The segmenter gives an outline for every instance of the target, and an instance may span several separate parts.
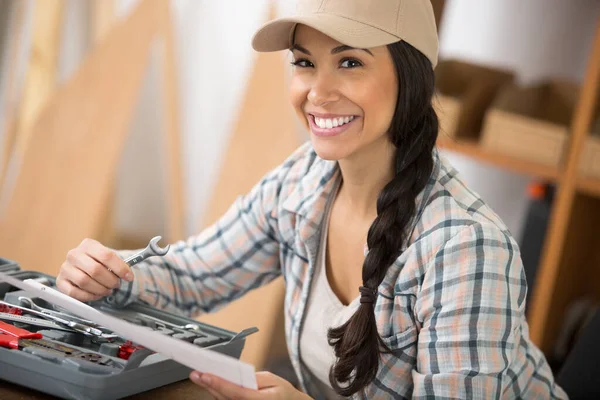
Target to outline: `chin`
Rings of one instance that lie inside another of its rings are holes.
[[[319,138],[311,134],[311,142],[314,149],[317,155],[321,158],[325,160],[334,161],[338,161],[347,157],[349,152],[342,144],[335,140]]]

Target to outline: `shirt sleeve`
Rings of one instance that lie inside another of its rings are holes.
[[[122,281],[121,287],[106,300],[113,306],[122,307],[134,301],[140,301],[158,308],[191,316],[215,310],[242,296],[247,292],[269,282],[280,275],[279,247],[275,214],[281,183],[281,166],[265,176],[247,195],[238,197],[225,214],[215,223],[197,235],[176,243],[165,257],[153,257],[134,266],[134,282]],[[124,259],[134,251],[119,251],[119,255]]]
[[[552,375],[543,357],[537,360],[527,359],[527,350],[522,341],[521,331],[524,320],[526,282],[518,248],[509,234],[496,227],[476,223],[462,229],[439,249],[427,265],[420,294],[415,305],[415,311],[421,327],[418,337],[416,368],[412,371],[414,399],[434,398],[438,399],[517,398],[522,390],[534,380],[539,380],[533,386],[544,392],[549,399],[553,390]],[[518,377],[519,372],[526,372],[535,362],[540,369],[527,377]]]

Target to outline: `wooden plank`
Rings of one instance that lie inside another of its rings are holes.
[[[565,166],[559,177],[560,183],[553,208],[538,275],[532,297],[533,303],[529,313],[532,340],[544,351],[548,351],[556,337],[561,315],[556,315],[552,307],[555,301],[562,301],[554,297],[558,294],[556,287],[562,283],[557,280],[561,269],[569,266],[561,263],[567,231],[565,227],[569,225],[576,189],[576,184],[581,153],[591,124],[596,103],[600,71],[600,18],[599,16],[592,49],[589,56],[586,74],[572,123],[571,130],[571,140]]]
[[[520,174],[540,178],[549,181],[554,182],[558,180],[559,173],[558,169],[532,162],[530,162],[503,154],[493,152],[482,148],[476,140],[456,140],[440,136],[437,143],[439,149],[455,152],[469,157],[481,162]]]
[[[90,9],[92,14],[91,18],[92,22],[91,27],[91,36],[93,43],[99,43],[115,24],[115,0],[93,0]]]
[[[288,101],[284,58],[280,53],[259,53],[250,79],[237,124],[230,138],[214,193],[210,202],[206,224],[214,222],[225,212],[238,195],[247,193],[260,179],[264,174],[285,160],[300,144],[300,135],[297,134],[294,115]],[[264,368],[270,355],[280,354],[285,351],[274,349],[275,338],[283,334],[277,327],[278,315],[283,313],[283,303],[284,289],[283,282],[280,278],[266,286],[255,290],[216,313],[200,317],[202,321],[236,331],[252,326],[258,326],[260,333],[248,337],[242,359],[253,364],[259,369]]]
[[[1,112],[4,112],[4,124],[2,128],[2,147],[0,155],[0,191],[2,190],[9,161],[11,157],[16,138],[18,118],[19,88],[18,72],[20,67],[19,62],[19,53],[23,45],[24,27],[25,18],[30,8],[30,3],[19,1],[17,2],[12,2],[11,18],[9,35],[10,39],[0,45],[5,46],[8,53],[5,74],[4,100]]]
[[[162,87],[164,110],[163,141],[166,157],[167,186],[165,190],[166,196],[166,208],[165,212],[167,224],[165,237],[167,241],[172,242],[185,239],[185,228],[184,224],[185,214],[184,187],[183,183],[182,160],[180,135],[181,129],[178,114],[180,109],[178,95],[176,56],[174,46],[174,29],[171,18],[170,2],[166,0],[156,1],[157,11],[160,16],[160,32],[162,36]]]
[[[92,43],[92,47],[100,43],[110,31],[116,22],[115,7],[115,0],[93,0],[90,5],[89,9],[91,13],[90,18],[91,22],[90,27],[90,36]],[[98,240],[105,245],[112,248],[119,248],[120,244],[119,235],[116,228],[115,217],[116,213],[115,208],[115,192],[116,194],[115,182],[111,182],[110,192],[107,196],[107,201],[105,207],[103,219],[104,223],[98,234]]]
[[[32,127],[37,119],[40,112],[50,97],[56,86],[61,27],[64,14],[64,0],[46,0],[35,2],[33,20],[33,33],[30,59],[17,126],[17,134],[15,144],[16,157],[21,157],[29,143],[32,133]]]
[[[160,17],[158,21],[156,38],[160,43],[161,77],[160,84],[162,85],[164,122],[161,139],[165,152],[166,187],[161,189],[165,196],[166,231],[162,235],[167,242],[172,242],[185,238],[184,214],[185,210],[180,133],[180,128],[178,115],[179,109],[177,87],[177,69],[175,63],[176,58],[174,48],[173,28],[171,20],[170,2],[166,0],[152,0],[156,15]],[[115,6],[113,1],[105,0],[94,0],[94,36],[100,40],[106,33],[114,22],[115,12]],[[114,247],[126,248],[127,244],[139,243],[141,238],[119,235],[112,223],[115,213],[114,204],[111,200],[106,211],[106,226],[103,240]],[[114,198],[114,192],[109,198]]]
[[[14,193],[0,215],[0,255],[19,261],[24,268],[56,274],[65,258],[66,251],[78,245],[84,237],[96,237],[102,224],[102,211],[107,199],[135,105],[149,53],[149,47],[157,26],[155,8],[150,1],[143,1],[129,18],[115,27],[84,61],[72,78],[56,91],[54,96],[41,112],[29,135],[32,139],[25,153]]]

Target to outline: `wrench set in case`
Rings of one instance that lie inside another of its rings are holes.
[[[80,318],[29,293],[6,283],[0,283],[0,379],[5,380],[66,399],[98,400],[119,399],[188,378],[190,372],[189,368],[135,343],[135,338],[124,338],[91,321]],[[245,337],[258,330],[253,328],[236,333],[157,309],[141,303],[134,303],[124,308],[116,309],[103,302],[97,302],[92,305],[100,311],[127,321],[196,345],[237,358],[241,355],[245,342]],[[17,263],[0,258],[0,271],[20,280],[33,279],[50,287],[54,287],[55,277],[38,272],[21,270]]]

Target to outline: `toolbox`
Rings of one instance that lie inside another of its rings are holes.
[[[8,272],[15,271],[20,269],[17,263],[11,260],[6,259],[0,257],[0,272]]]
[[[21,385],[65,399],[98,400],[119,399],[189,378],[189,368],[133,342],[94,325],[92,321],[86,321],[27,292],[3,282],[0,287],[0,379]],[[135,324],[147,327],[160,333],[236,358],[240,357],[247,336],[259,330],[252,328],[237,333],[206,324],[183,316],[163,311],[141,303],[135,303],[116,309],[103,302],[94,302],[93,306],[98,310]],[[38,272],[21,270],[16,262],[0,258],[0,270],[20,280],[32,279],[51,287],[55,285],[55,277]]]

